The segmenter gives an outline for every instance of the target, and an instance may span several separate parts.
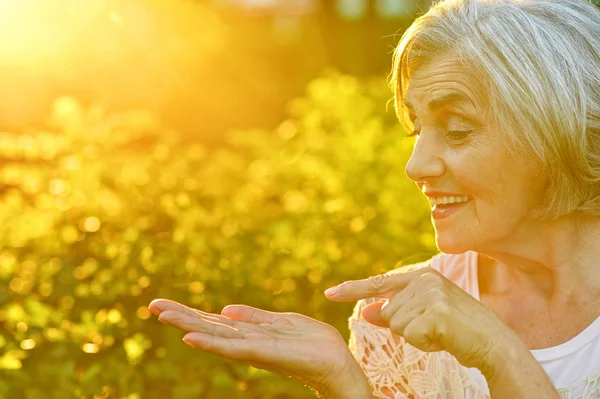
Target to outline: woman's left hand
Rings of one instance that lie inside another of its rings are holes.
[[[149,309],[158,316],[160,321],[186,332],[184,342],[191,346],[226,358],[243,361],[253,366],[294,378],[311,387],[327,398],[342,398],[346,399],[370,397],[372,390],[364,373],[354,358],[341,334],[332,326],[301,314],[272,312],[243,305],[230,305],[224,308],[220,314],[208,313],[165,299],[158,299],[150,302]]]
[[[388,302],[375,302],[364,307],[362,315],[365,320],[375,325],[388,328],[394,333],[402,337],[411,345],[425,352],[446,351],[452,354],[463,366],[479,368],[484,375],[493,371],[497,362],[511,350],[522,346],[520,339],[494,312],[431,267],[424,267],[413,271],[384,274],[362,280],[348,281],[336,286],[337,292],[326,291],[327,299],[338,302],[349,302],[372,297],[389,298]]]

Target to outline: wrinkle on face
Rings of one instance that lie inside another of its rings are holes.
[[[486,111],[489,107],[489,101],[485,93],[485,88],[481,81],[481,77],[476,73],[470,73],[473,69],[468,67],[456,57],[445,58],[428,64],[427,67],[421,68],[413,73],[403,100],[404,104],[410,107],[415,114],[425,114],[429,110],[424,108],[428,103],[438,98],[454,93],[459,93],[470,100],[469,102],[454,103],[453,108],[483,123],[488,116]],[[421,109],[416,109],[417,104]]]
[[[500,245],[527,225],[532,206],[539,201],[541,191],[538,186],[539,167],[533,158],[510,150],[507,131],[496,125],[489,115],[489,99],[481,94],[486,86],[474,72],[455,57],[435,60],[413,73],[406,91],[405,102],[411,105],[411,117],[419,133],[412,156],[407,167],[407,174],[422,190],[425,186],[430,191],[460,193],[474,198],[452,221],[434,221],[441,251],[462,252],[469,250],[480,250]],[[468,140],[457,141],[452,138],[451,131],[469,131]],[[429,106],[442,98],[448,98],[460,101],[451,101],[434,110]]]

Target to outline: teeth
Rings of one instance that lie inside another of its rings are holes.
[[[430,200],[431,206],[442,204],[446,204],[461,203],[466,202],[469,200],[469,196],[447,196],[443,197],[431,197]]]

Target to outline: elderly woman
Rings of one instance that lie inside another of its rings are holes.
[[[241,305],[227,306],[220,315],[201,312],[167,300],[154,300],[150,307],[160,320],[188,332],[183,341],[196,348],[297,378],[328,398],[600,398],[600,10],[583,0],[447,0],[436,5],[405,33],[395,53],[392,80],[399,119],[417,140],[406,173],[430,201],[439,254],[430,261],[364,280],[346,282],[325,292],[331,301],[359,301],[350,320],[350,349],[333,327],[298,314],[269,312]]]

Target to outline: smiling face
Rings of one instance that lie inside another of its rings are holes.
[[[534,221],[529,216],[540,200],[545,183],[540,166],[532,157],[519,156],[509,151],[501,127],[497,128],[486,117],[486,107],[477,91],[483,87],[457,58],[448,58],[429,63],[412,74],[405,96],[404,102],[409,109],[416,136],[414,150],[406,168],[406,173],[430,199],[438,249],[447,253],[460,253],[470,250],[481,252],[497,249]]]

